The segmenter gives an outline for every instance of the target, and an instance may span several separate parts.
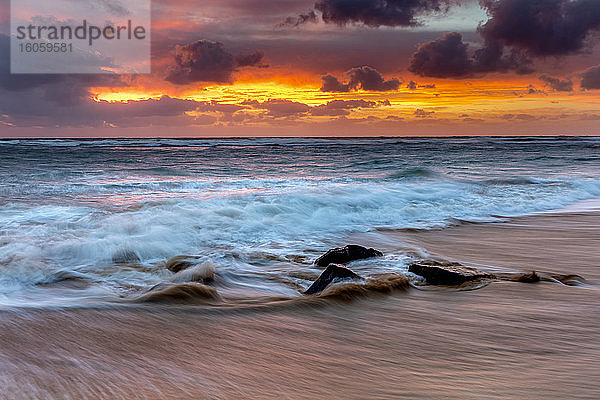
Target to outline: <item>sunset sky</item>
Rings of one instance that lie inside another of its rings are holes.
[[[10,75],[9,60],[10,2],[0,0],[0,137],[188,136],[347,136],[494,135],[600,135],[600,2],[596,0],[267,0],[154,0],[152,4],[152,74],[140,75]]]

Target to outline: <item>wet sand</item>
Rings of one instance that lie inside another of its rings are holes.
[[[384,251],[402,247],[402,242],[414,243],[434,254],[491,269],[529,270],[582,275],[590,281],[586,286],[572,287],[549,283],[528,284],[503,281],[472,291],[402,289],[391,295],[376,295],[350,302],[321,301],[312,303],[293,302],[254,309],[218,310],[197,307],[142,305],[102,309],[38,310],[0,310],[0,398],[13,399],[29,398],[204,399],[316,399],[414,398],[433,399],[600,399],[600,214],[538,215],[495,224],[468,224],[445,230],[422,232],[388,232],[362,237],[366,240],[381,241]]]

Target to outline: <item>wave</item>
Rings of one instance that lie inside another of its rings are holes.
[[[189,305],[204,305],[224,308],[273,307],[279,305],[288,306],[319,303],[323,300],[349,302],[375,295],[390,294],[396,291],[407,290],[410,286],[410,281],[406,276],[395,274],[380,274],[368,278],[363,282],[342,282],[330,285],[326,290],[316,296],[269,296],[247,297],[235,297],[229,298],[219,293],[216,287],[195,282],[177,283],[163,283],[156,286],[141,295],[135,297],[130,301],[142,303],[182,304]]]
[[[350,301],[376,294],[389,294],[395,291],[404,290],[410,287],[410,281],[406,276],[397,274],[385,274],[377,276],[372,276],[366,279],[364,283],[349,282],[344,283],[334,284],[325,289],[318,297],[328,299],[346,301]]]
[[[388,175],[385,179],[392,180],[404,180],[424,178],[433,178],[440,177],[440,174],[430,169],[426,168],[407,168],[407,169]]]
[[[434,180],[424,183],[411,181],[335,183],[317,185],[297,183],[289,187],[245,191],[239,188],[240,181],[236,182],[237,192],[205,194],[200,199],[178,198],[129,204],[115,210],[113,199],[109,208],[89,206],[61,205],[32,206],[24,204],[11,204],[0,207],[0,225],[3,233],[0,243],[0,289],[43,282],[55,271],[64,269],[92,275],[96,278],[138,285],[154,283],[160,278],[153,266],[178,254],[196,254],[227,266],[235,252],[248,255],[239,265],[269,266],[283,261],[285,255],[293,253],[298,257],[313,259],[312,250],[321,251],[353,232],[364,232],[375,229],[435,229],[461,222],[482,222],[498,220],[498,216],[509,217],[562,208],[577,201],[600,196],[600,182],[591,178],[559,182],[514,181],[473,183]],[[115,268],[115,256],[126,249],[150,272]],[[258,262],[250,255],[257,252],[271,253],[273,258]],[[254,181],[247,186],[257,187]]]
[[[549,210],[558,210],[579,202],[600,197],[600,178],[591,146],[600,143],[598,138],[575,140],[563,145],[564,138],[503,139],[499,138],[411,139],[384,138],[366,139],[320,138],[316,139],[238,138],[230,139],[186,139],[24,140],[0,141],[0,168],[5,171],[0,189],[0,295],[53,282],[63,273],[83,277],[85,281],[124,296],[169,280],[171,274],[163,265],[175,255],[195,254],[199,264],[209,259],[225,280],[241,291],[250,287],[262,292],[291,297],[306,284],[307,268],[320,252],[343,243],[350,235],[385,229],[440,229],[459,223],[487,222]],[[373,267],[376,272],[402,272],[408,252]]]
[[[148,292],[134,299],[134,301],[148,303],[162,303],[185,304],[215,304],[223,301],[215,288],[210,286],[195,282],[185,282],[187,283],[167,284],[162,284],[152,289]]]

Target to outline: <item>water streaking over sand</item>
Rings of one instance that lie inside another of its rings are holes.
[[[353,234],[373,232],[378,229],[439,228],[465,221],[482,222],[568,207],[600,196],[600,139],[528,138],[510,139],[478,138],[438,140],[430,139],[247,139],[213,140],[134,139],[120,140],[22,140],[0,141],[0,304],[7,306],[77,305],[136,298],[152,287],[169,281],[172,274],[163,267],[169,258],[180,255],[195,255],[199,261],[213,263],[217,272],[216,286],[220,294],[242,299],[276,296],[295,299],[318,275],[310,263],[326,249],[346,243]],[[418,246],[407,245],[391,247],[382,260],[357,262],[353,267],[362,274],[406,273],[407,262],[424,255]],[[181,287],[183,292],[202,293],[198,287]]]
[[[0,399],[338,399],[450,399],[454,400],[507,399],[599,399],[600,393],[600,313],[597,285],[600,280],[600,218],[598,214],[560,214],[518,218],[501,224],[465,224],[442,230],[416,231],[407,230],[357,234],[357,239],[381,242],[387,237],[383,250],[390,251],[405,240],[439,255],[479,265],[514,270],[526,268],[585,276],[591,284],[580,288],[550,283],[496,282],[478,290],[461,291],[445,288],[434,290],[405,289],[406,281],[398,280],[368,288],[347,286],[328,292],[331,297],[248,299],[239,302],[236,307],[214,306],[199,301],[185,305],[158,302],[130,303],[112,308],[40,308],[0,309]],[[195,289],[205,294],[205,290],[186,284],[196,299]]]

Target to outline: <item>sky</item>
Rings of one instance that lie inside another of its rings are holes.
[[[144,137],[343,136],[566,135],[600,135],[600,2],[596,0],[205,0],[153,0],[152,5],[152,72],[148,74],[56,74],[46,75],[10,74],[10,2],[0,0],[0,137]],[[118,5],[119,0],[97,0],[103,4]]]

